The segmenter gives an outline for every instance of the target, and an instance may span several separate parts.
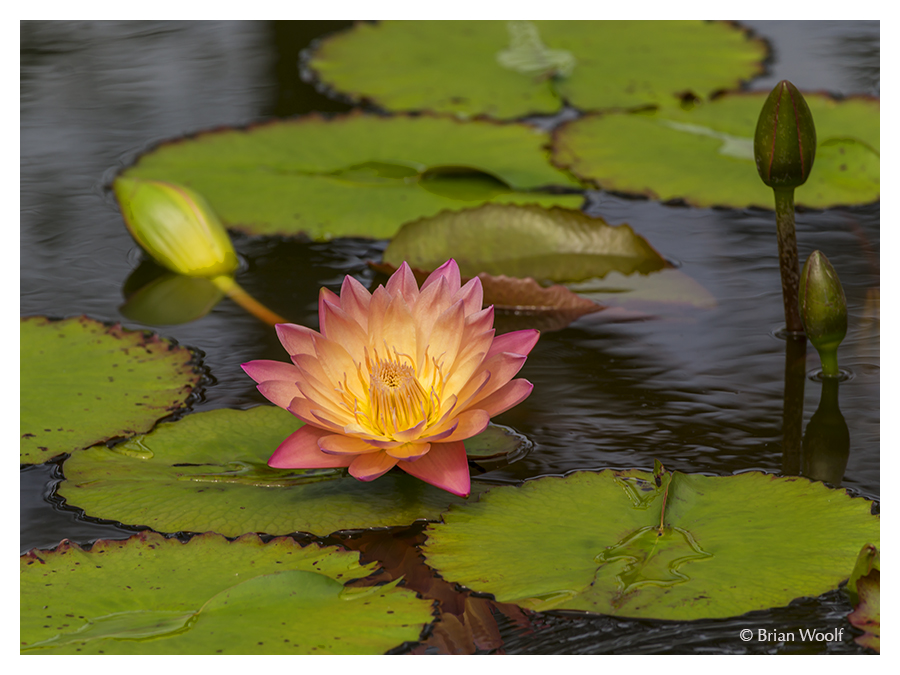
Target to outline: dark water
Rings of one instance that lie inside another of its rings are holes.
[[[605,312],[585,317],[563,331],[544,334],[521,373],[535,384],[533,396],[496,420],[528,434],[536,448],[524,459],[488,476],[498,482],[585,469],[648,467],[658,458],[670,469],[723,475],[754,469],[780,473],[796,459],[782,438],[785,343],[772,335],[783,322],[773,213],[759,210],[692,209],[590,192],[585,209],[613,224],[627,222],[716,299],[712,308],[656,307],[648,320],[624,322]],[[201,129],[314,111],[345,111],[349,106],[321,95],[298,77],[297,54],[316,37],[346,25],[341,22],[24,22],[21,26],[21,314],[63,317],[81,314],[142,329],[119,314],[123,284],[142,258],[104,187],[114,173],[151,142]],[[840,388],[840,406],[850,430],[850,451],[840,484],[869,499],[880,499],[880,397],[879,290],[880,206],[876,205],[797,214],[800,260],[817,248],[825,252],[841,276],[850,309],[850,330],[840,352],[840,365],[854,376]],[[606,617],[543,615],[535,618],[529,635],[513,624],[503,627],[505,652],[598,653],[796,651],[795,645],[747,645],[736,639],[737,627],[849,627],[844,617],[850,608],[838,593],[731,621],[683,623],[612,620]],[[802,89],[879,96],[879,22],[748,22],[774,49],[768,72],[748,86],[764,91],[785,77]],[[293,321],[317,327],[316,300],[321,284],[336,290],[346,273],[371,282],[366,260],[377,260],[387,242],[344,240],[322,243],[238,237],[235,242],[246,263],[237,281],[262,302]],[[213,381],[194,410],[245,406],[264,402],[238,364],[255,358],[284,358],[274,332],[226,300],[201,320],[186,325],[149,328],[201,351]],[[130,536],[126,528],[88,521],[57,504],[51,493],[60,468],[48,465],[21,469],[21,550],[52,547],[64,537],[85,544],[100,538]],[[803,410],[804,427],[818,406],[821,384],[806,380]],[[857,652],[848,629],[842,642],[803,646],[811,651]],[[809,348],[806,370],[818,368],[818,356]]]

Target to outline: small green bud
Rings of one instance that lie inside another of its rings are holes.
[[[756,128],[754,140],[754,154],[759,175],[767,186],[774,188],[795,188],[805,183],[813,165],[816,149],[816,131],[810,110],[802,95],[793,84],[783,79],[774,88],[763,105]]]
[[[232,274],[240,264],[227,232],[205,199],[200,195],[186,187],[166,182],[119,177],[113,187],[127,227],[138,244],[160,264],[177,273],[190,276],[212,277]]]
[[[820,354],[825,375],[838,376],[836,352],[847,331],[847,309],[845,296],[837,274],[825,255],[816,249],[809,257],[803,267],[800,278],[799,299],[800,315],[807,337]]]

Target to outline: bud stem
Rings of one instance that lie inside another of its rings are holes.
[[[800,318],[798,301],[800,276],[798,252],[796,239],[794,205],[794,188],[773,188],[775,196],[778,245],[784,308],[787,332],[798,334],[803,334],[803,326]]]
[[[836,378],[840,377],[840,372],[838,367],[837,350],[823,350],[819,352],[822,368],[822,377],[827,378]]]
[[[273,312],[253,298],[241,287],[237,283],[232,276],[222,275],[211,279],[211,281],[233,301],[254,316],[265,323],[272,325],[283,323],[288,323],[286,319]]]

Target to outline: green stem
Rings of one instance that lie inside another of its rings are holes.
[[[254,316],[264,322],[273,325],[281,323],[287,323],[287,320],[273,312],[250,296],[244,289],[237,284],[233,277],[222,275],[211,279],[211,281],[233,301]]]
[[[799,293],[800,270],[796,239],[794,203],[794,188],[774,188],[776,210],[777,232],[779,255],[785,317],[787,330],[792,333],[803,333],[803,328],[800,317],[798,301]]]
[[[782,433],[783,433],[783,456],[782,463],[784,475],[799,475],[801,470],[801,447],[805,381],[806,377],[806,340],[788,339],[786,343]]]
[[[826,378],[836,378],[840,377],[840,372],[838,367],[837,350],[826,350],[822,349],[819,353],[822,366],[822,376]]]

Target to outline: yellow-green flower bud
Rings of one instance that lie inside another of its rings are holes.
[[[209,205],[203,197],[186,187],[166,182],[119,177],[113,187],[129,231],[140,246],[160,264],[173,271],[184,275],[210,277],[232,274],[240,264],[227,232]]]
[[[837,274],[825,255],[817,250],[809,256],[801,272],[799,294],[799,305],[801,318],[807,337],[819,353],[822,361],[824,376],[838,376],[836,353],[837,349],[847,333],[847,309],[845,296]]]
[[[759,174],[765,184],[773,188],[794,188],[801,185],[807,180],[814,161],[816,149],[816,132],[811,112],[803,96],[791,82],[782,79],[773,89],[764,104],[759,117],[754,139],[754,154]]]

